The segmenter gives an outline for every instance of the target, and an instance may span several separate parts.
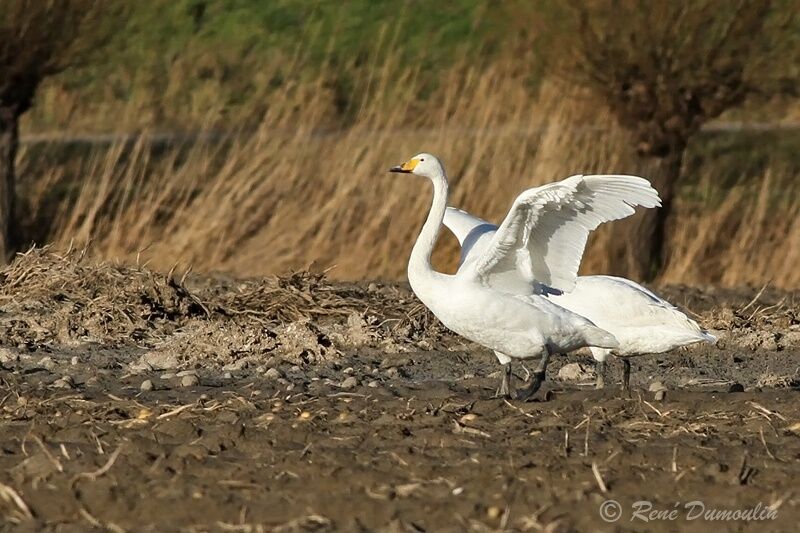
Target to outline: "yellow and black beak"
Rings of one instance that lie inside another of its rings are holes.
[[[412,173],[415,168],[420,161],[416,159],[412,159],[400,165],[390,168],[388,172],[403,173]]]

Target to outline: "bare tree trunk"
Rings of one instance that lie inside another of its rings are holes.
[[[18,146],[18,127],[19,115],[14,107],[0,107],[0,264],[5,263],[13,251],[13,237],[15,198],[15,162]]]
[[[613,223],[612,236],[608,251],[613,274],[628,277],[634,280],[649,281],[656,277],[666,260],[667,244],[666,223],[670,214],[674,194],[680,173],[684,149],[676,149],[665,157],[641,156],[641,164],[638,170],[640,176],[647,178],[658,191],[662,201],[662,207],[654,209],[641,209],[633,217]]]

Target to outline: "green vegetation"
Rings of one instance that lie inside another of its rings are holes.
[[[335,0],[146,0],[130,4],[128,18],[108,45],[98,50],[90,63],[63,74],[45,90],[29,122],[32,129],[41,130],[77,125],[84,130],[106,130],[120,127],[119,115],[127,107],[137,108],[128,126],[178,127],[228,118],[235,121],[253,117],[265,109],[271,91],[291,83],[317,81],[324,71],[326,85],[336,92],[338,111],[346,111],[358,97],[354,89],[369,70],[390,56],[401,65],[415,65],[425,72],[422,89],[436,83],[438,72],[465,57],[479,61],[496,53],[503,40],[507,38],[508,9],[480,0],[435,1],[357,0],[342,2]]]

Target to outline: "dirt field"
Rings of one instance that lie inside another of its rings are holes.
[[[717,347],[705,346],[634,360],[631,397],[621,397],[617,386],[621,366],[612,361],[607,390],[594,391],[591,359],[581,353],[555,359],[542,392],[529,404],[492,399],[499,368],[490,352],[449,334],[420,306],[406,287],[379,283],[330,283],[318,276],[302,275],[276,280],[174,279],[142,269],[94,265],[75,253],[61,256],[35,249],[0,273],[0,495],[1,529],[83,531],[92,528],[119,531],[436,531],[745,530],[796,531],[800,504],[800,294],[756,289],[728,290],[662,287],[658,291],[693,313],[721,338]],[[659,380],[669,389],[665,400],[657,402],[648,387]]]

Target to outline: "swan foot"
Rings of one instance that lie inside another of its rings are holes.
[[[503,372],[500,385],[495,394],[494,398],[505,398],[510,399],[514,397],[514,392],[512,384],[512,371],[511,364],[510,362],[503,365]]]
[[[605,378],[604,380],[605,372],[605,368],[606,366],[604,361],[597,361],[595,365],[596,379],[595,389],[605,389]]]
[[[631,391],[630,386],[630,382],[631,364],[628,359],[623,359],[623,366],[624,364],[623,373],[623,392],[630,396]]]
[[[516,395],[516,399],[520,401],[527,401],[537,393],[545,379],[545,371],[537,371],[532,374],[532,378],[530,384],[522,390],[517,391]]]
[[[517,393],[516,398],[521,401],[526,401],[534,395],[538,391],[545,379],[547,366],[549,362],[550,354],[549,350],[545,348],[541,359],[535,371],[532,375],[530,384],[522,390]]]

